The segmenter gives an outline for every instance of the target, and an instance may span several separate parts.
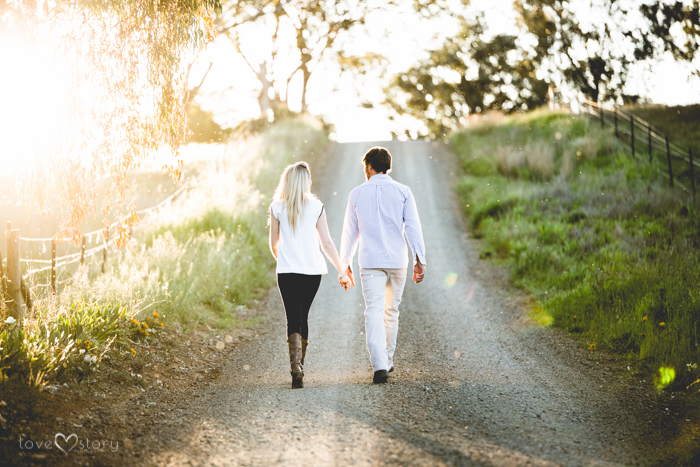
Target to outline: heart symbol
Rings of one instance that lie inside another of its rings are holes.
[[[54,444],[62,451],[66,454],[72,450],[78,443],[78,437],[76,434],[72,434],[67,437],[61,433],[57,433],[55,436]],[[63,442],[67,447],[69,440],[75,438],[74,442],[72,446],[66,450],[59,444],[59,437],[63,438]]]

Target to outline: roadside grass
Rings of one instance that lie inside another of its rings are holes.
[[[465,172],[458,188],[475,237],[483,239],[482,255],[510,267],[513,284],[529,291],[539,301],[533,319],[543,325],[550,324],[581,336],[592,349],[608,349],[625,355],[656,375],[661,367],[675,369],[675,380],[659,377],[659,385],[683,389],[698,378],[700,303],[700,211],[687,194],[669,190],[650,168],[632,158],[613,136],[585,118],[559,112],[537,111],[522,116],[477,125],[453,135],[450,140]]]
[[[320,124],[302,118],[278,122],[261,134],[240,142],[218,145],[190,145],[182,151],[193,188],[170,205],[144,220],[124,249],[110,255],[105,273],[100,273],[100,264],[88,264],[76,273],[55,297],[37,297],[33,314],[17,322],[8,319],[0,324],[0,386],[11,387],[26,385],[38,388],[53,382],[79,382],[109,366],[108,378],[117,383],[140,384],[132,374],[113,362],[124,361],[133,369],[140,358],[138,349],[158,339],[166,326],[186,332],[201,325],[211,329],[253,326],[259,319],[240,312],[275,282],[270,271],[274,261],[267,248],[267,208],[276,181],[285,165],[320,151],[328,140]],[[162,191],[161,177],[142,174],[134,177],[142,181],[140,190],[148,193]],[[157,181],[158,187],[142,183],[152,178]]]

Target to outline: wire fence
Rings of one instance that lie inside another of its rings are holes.
[[[105,273],[109,248],[116,243],[118,238],[117,227],[134,214],[127,214],[104,228],[82,234],[77,246],[73,238],[55,237],[38,238],[32,237],[21,237],[18,230],[13,230],[9,221],[7,225],[7,258],[3,258],[0,249],[0,282],[5,303],[9,308],[11,316],[21,315],[21,300],[31,311],[35,298],[47,297],[58,292],[60,287],[68,284],[76,271],[85,266],[95,265],[96,257],[100,262],[100,272]],[[168,206],[177,197],[192,187],[188,184],[183,186],[156,205],[134,212],[138,216],[146,216]]]
[[[597,103],[585,100],[581,107],[585,113],[599,120],[602,128],[612,128],[616,137],[621,141],[629,145],[632,155],[650,165],[652,169],[668,181],[671,188],[679,188],[695,198],[696,186],[698,182],[697,176],[700,171],[700,163],[696,158],[698,149],[686,148],[670,140],[667,134],[640,118],[615,106],[610,110]]]

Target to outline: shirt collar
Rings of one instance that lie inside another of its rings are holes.
[[[381,174],[381,173],[373,176],[366,182],[369,183],[373,183],[378,184],[376,183],[381,183],[388,180],[392,180],[392,178],[387,174]]]

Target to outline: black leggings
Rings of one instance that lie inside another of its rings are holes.
[[[308,275],[293,273],[282,273],[277,275],[278,288],[283,301],[287,320],[287,336],[297,333],[301,334],[302,339],[308,339],[308,318],[309,310],[320,285],[321,279],[321,275]]]

